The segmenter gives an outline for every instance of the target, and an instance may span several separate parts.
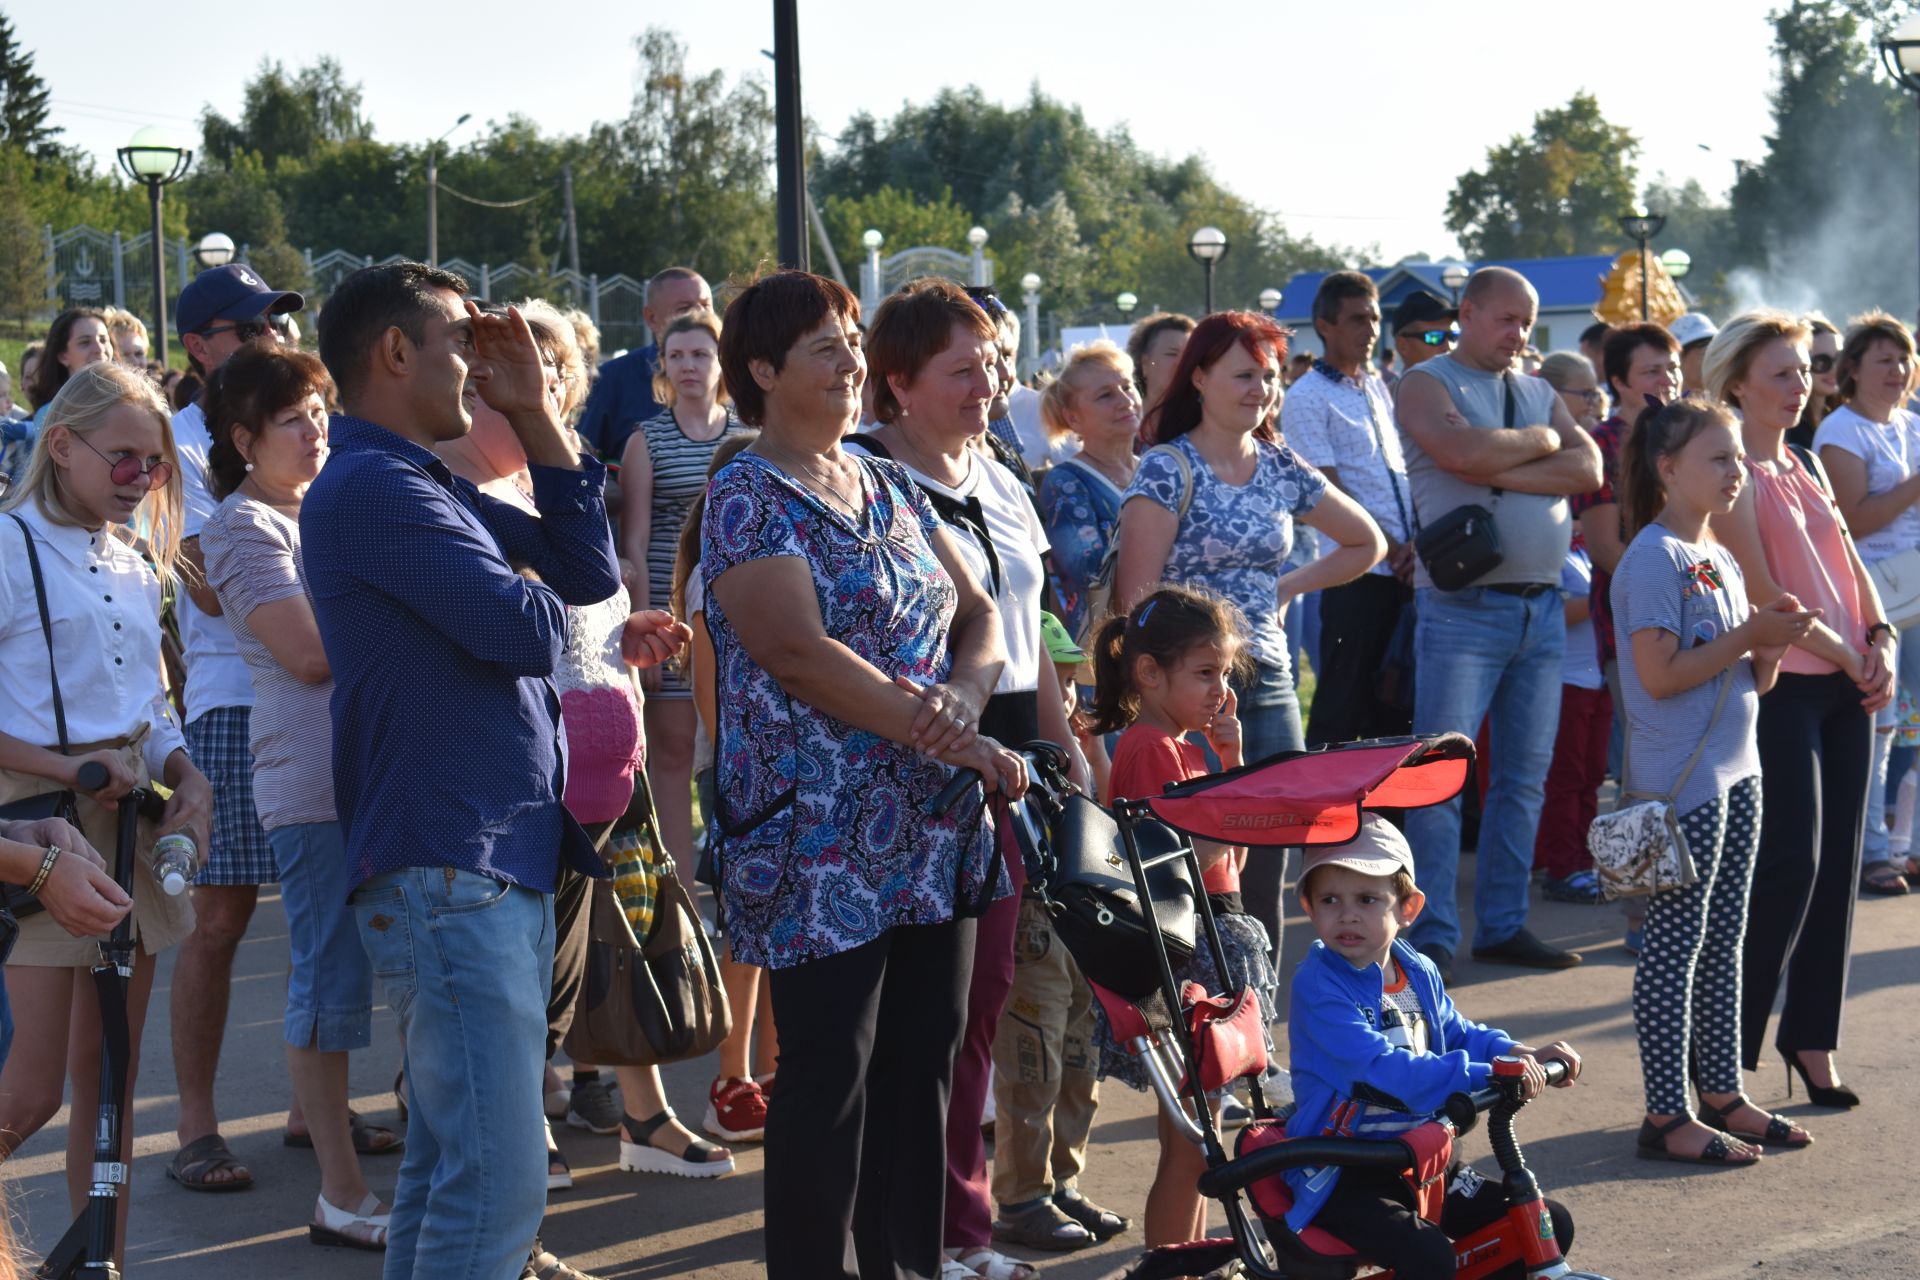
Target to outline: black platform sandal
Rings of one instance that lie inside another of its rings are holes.
[[[623,1130],[620,1142],[619,1165],[622,1171],[660,1173],[702,1179],[721,1177],[735,1172],[735,1163],[729,1151],[697,1137],[692,1138],[682,1155],[677,1156],[654,1145],[652,1140],[659,1131],[678,1118],[669,1107],[650,1119],[643,1121],[623,1115]]]

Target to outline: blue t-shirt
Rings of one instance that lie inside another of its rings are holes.
[[[1125,499],[1144,498],[1178,514],[1186,482],[1178,462],[1164,450],[1173,449],[1183,455],[1192,476],[1192,501],[1179,527],[1162,575],[1167,581],[1208,589],[1232,602],[1247,617],[1250,655],[1266,666],[1289,671],[1289,656],[1278,609],[1277,586],[1294,543],[1294,520],[1314,510],[1326,489],[1326,478],[1287,447],[1256,439],[1257,467],[1249,483],[1234,486],[1219,479],[1185,434],[1162,447],[1146,452]]]
[[[1700,646],[1744,622],[1750,611],[1743,577],[1733,557],[1717,543],[1687,543],[1656,522],[1648,525],[1632,541],[1615,570],[1610,587],[1628,739],[1626,790],[1662,796],[1673,786],[1708,727],[1725,675],[1718,675],[1679,694],[1656,700],[1645,690],[1634,662],[1632,636],[1639,631],[1658,628],[1679,637],[1682,649]],[[1758,699],[1750,660],[1743,656],[1731,668],[1733,683],[1722,712],[1698,764],[1674,800],[1676,811],[1684,815],[1761,770],[1755,740]]]

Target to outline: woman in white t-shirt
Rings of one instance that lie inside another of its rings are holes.
[[[902,465],[954,533],[954,542],[977,580],[994,598],[1007,662],[988,705],[958,711],[982,735],[1013,746],[1041,738],[1077,754],[1056,675],[1041,643],[1039,618],[1045,584],[1046,535],[1027,492],[1013,474],[979,448],[997,385],[997,337],[993,320],[964,290],[940,278],[914,281],[881,304],[867,329],[868,377],[874,382],[877,429],[844,442]],[[948,1204],[945,1244],[950,1258],[977,1274],[1026,1274],[991,1248],[993,1207],[982,1191],[987,1180],[980,1126],[986,1099],[994,1025],[1014,978],[1014,935],[1019,903],[1017,894],[991,904],[979,919],[967,1028],[955,1063],[948,1126]],[[938,697],[961,697],[945,687]]]
[[[1869,567],[1920,548],[1920,417],[1904,408],[1915,370],[1915,341],[1904,324],[1883,312],[1871,312],[1850,322],[1837,368],[1842,404],[1821,421],[1813,440],[1836,503],[1846,520],[1862,561]],[[1908,857],[1901,866],[1892,862],[1885,819],[1888,763],[1896,717],[1893,705],[1877,715],[1862,852],[1861,888],[1878,894],[1901,895],[1908,891],[1907,874],[1920,873],[1920,864]],[[1898,658],[1900,685],[1920,689],[1920,638],[1901,638]]]
[[[191,900],[162,892],[148,857],[159,834],[185,831],[204,852],[211,823],[212,789],[190,760],[160,681],[160,578],[172,576],[183,508],[177,460],[164,404],[150,380],[109,360],[75,369],[43,414],[35,450],[21,484],[8,495],[0,527],[0,785],[0,803],[74,787],[82,832],[103,854],[117,848],[117,814],[105,807],[155,778],[173,789],[159,824],[143,822],[132,874],[135,951],[126,1007],[130,1045],[120,1160],[131,1160],[139,1046],[159,952],[183,939],[195,926]],[[27,1028],[0,1071],[0,1153],[10,1154],[57,1113],[69,1082],[74,1102],[68,1129],[66,1167],[70,1206],[76,1215],[87,1202],[92,1175],[101,1032],[100,1009],[88,971],[99,959],[98,939],[72,937],[44,912],[25,918],[7,969],[8,992],[19,1024]],[[60,699],[57,716],[31,563],[22,541],[30,533],[47,594]],[[77,768],[89,760],[104,765],[111,781],[99,792],[78,791]],[[121,534],[145,519],[152,568]],[[116,1258],[123,1253],[128,1187],[123,1187]]]

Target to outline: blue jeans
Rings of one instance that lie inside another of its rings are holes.
[[[353,912],[346,898],[348,874],[343,831],[337,821],[280,826],[266,833],[279,871],[283,905],[288,923],[290,961],[283,1037],[289,1046],[332,1052],[364,1048],[370,1043],[372,975]]]
[[[1478,587],[1450,593],[1424,587],[1417,592],[1415,734],[1455,732],[1474,739],[1483,719],[1491,716],[1489,787],[1481,820],[1475,886],[1476,946],[1492,946],[1515,936],[1526,922],[1533,850],[1558,723],[1565,630],[1562,601],[1556,590],[1525,599]],[[1415,856],[1417,882],[1426,895],[1426,908],[1410,932],[1413,944],[1456,950],[1462,937],[1457,892],[1461,817],[1458,797],[1445,804],[1408,811],[1406,832]]]
[[[1862,838],[1862,858],[1864,866],[1870,867],[1890,860],[1890,834],[1886,818],[1891,789],[1897,787],[1901,774],[1890,774],[1890,759],[1898,729],[1898,694],[1895,700],[1875,716],[1876,732],[1870,767],[1869,791]],[[1898,687],[1920,695],[1920,641],[1903,637],[1898,644],[1896,662]]]
[[[554,946],[553,900],[547,895],[451,867],[411,867],[367,879],[352,896],[354,914],[368,959],[401,1023],[410,1109],[405,1151],[394,1196],[383,1280],[517,1280],[528,1258],[546,1207],[546,1147],[541,1085]]]

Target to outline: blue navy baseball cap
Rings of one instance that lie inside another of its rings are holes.
[[[207,269],[199,273],[180,293],[175,314],[177,329],[181,335],[198,332],[220,321],[246,321],[266,315],[298,311],[304,308],[304,298],[297,292],[272,290],[252,267],[237,263]]]

